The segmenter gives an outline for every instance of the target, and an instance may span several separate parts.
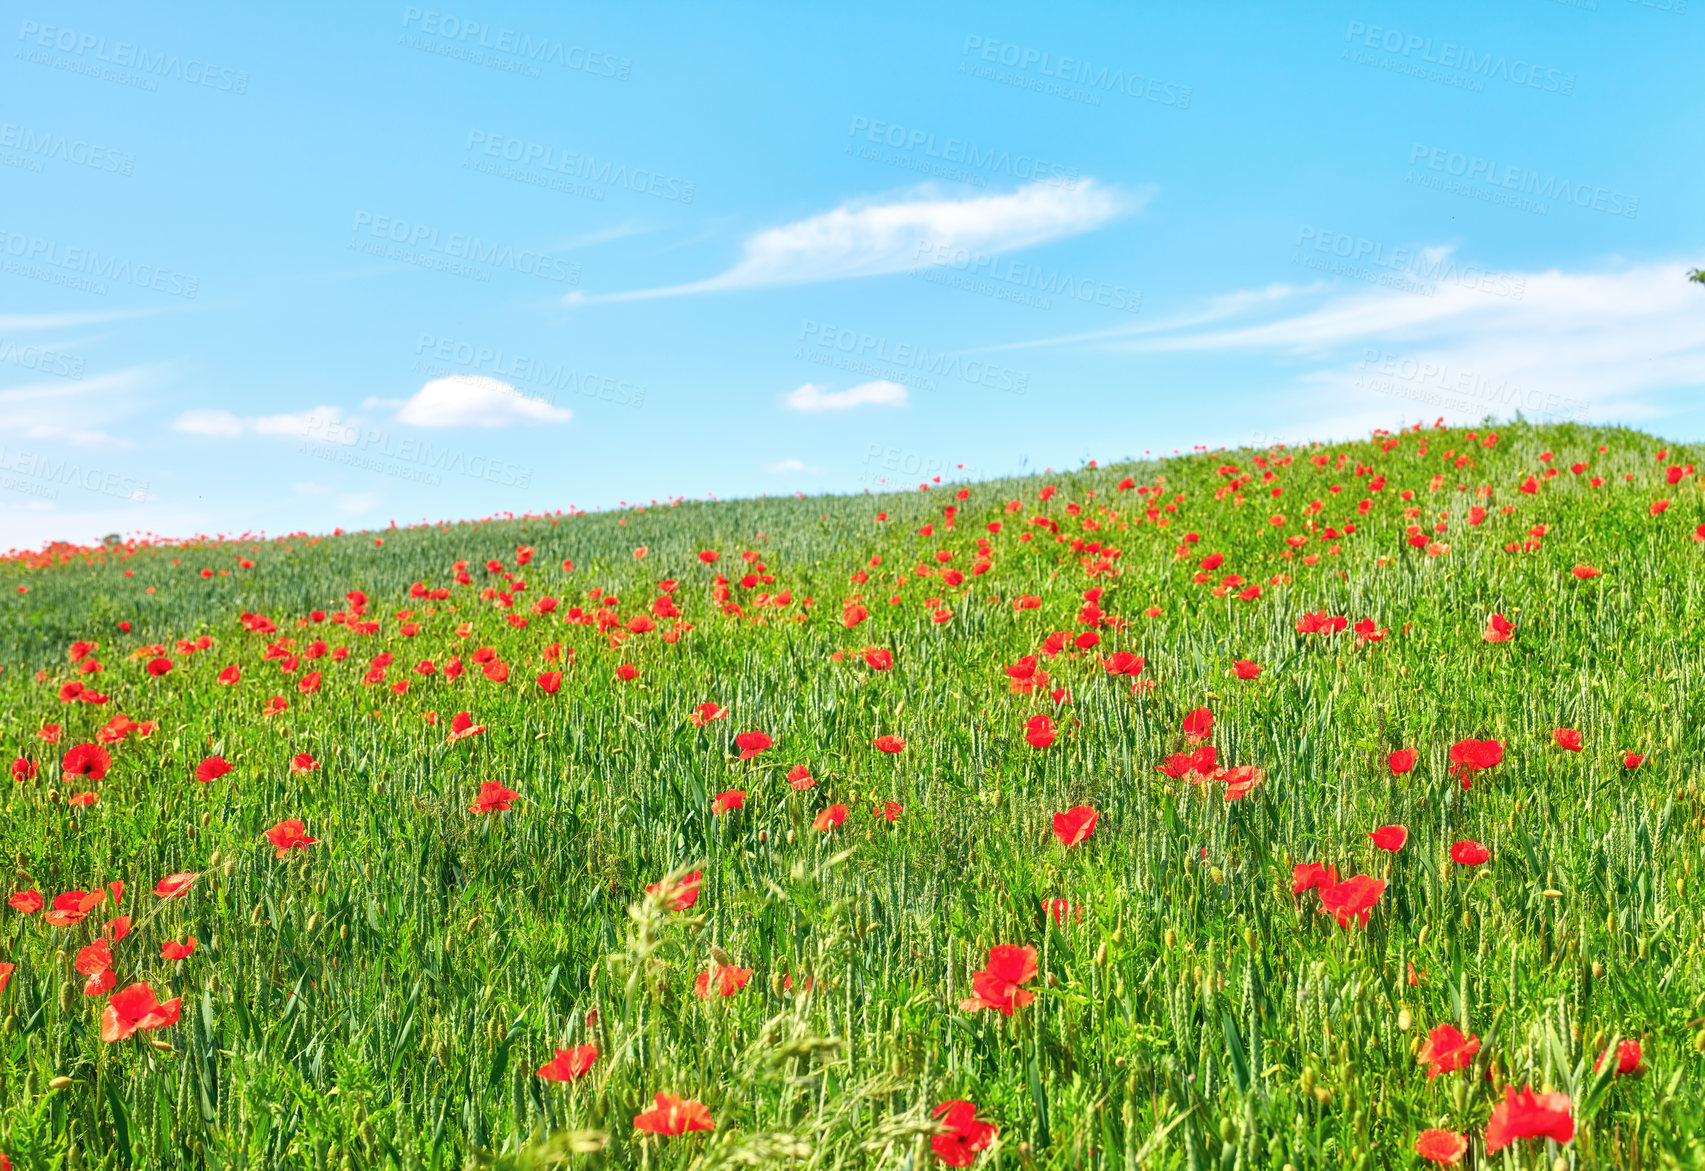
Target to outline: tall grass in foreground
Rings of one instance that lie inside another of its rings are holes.
[[[0,997],[0,1147],[17,1167],[929,1166],[938,1104],[963,1098],[999,1130],[979,1165],[1007,1167],[1393,1167],[1414,1165],[1422,1130],[1464,1133],[1472,1166],[1677,1167],[1705,1160],[1705,980],[1701,908],[1701,486],[1684,453],[1632,431],[1516,426],[1400,435],[1295,451],[1233,452],[881,497],[745,501],[275,541],[110,550],[46,568],[0,565],[0,736],[38,775],[9,785],[0,832],[13,891],[39,890],[43,912],[0,906],[0,961],[17,965]],[[108,1043],[76,957],[119,914],[132,926],[111,948],[116,980],[182,999],[177,1023]],[[1571,1099],[1572,1141],[1521,1140],[1486,1155],[1487,1118],[1522,1085]],[[1035,948],[1034,1000],[1009,1015],[961,1008],[993,946]],[[1387,882],[1365,925],[1340,926],[1292,876],[1306,862]],[[1220,782],[1158,772],[1204,707],[1219,765],[1261,768],[1260,785],[1232,802]],[[61,775],[61,757],[121,714],[158,726],[117,740],[104,781]],[[632,1125],[660,1091],[705,1103],[715,1130],[662,1138]],[[1416,1054],[1443,1023],[1480,1040],[1467,1066],[1430,1078]],[[62,928],[43,922],[55,896],[121,880],[123,897]],[[649,616],[661,596],[681,611],[621,640],[567,613]],[[1462,780],[1448,753],[1465,738],[1502,743],[1502,762]],[[600,1057],[571,1084],[535,1076],[556,1051],[588,1043]],[[1371,620],[1384,637],[1297,632],[1306,613]],[[1063,846],[1052,817],[1080,805],[1100,812],[1088,840]],[[263,833],[295,818],[318,843],[279,855]],[[519,794],[507,813],[468,811],[487,780]],[[1008,669],[1033,654],[1049,682],[1028,692]],[[1393,824],[1410,831],[1399,853],[1379,850],[1369,832]],[[370,599],[359,619],[313,622],[310,611],[349,612],[348,591]],[[1452,861],[1453,844],[1472,839],[1491,852],[1478,867]],[[104,670],[82,675],[65,652],[81,638]],[[733,737],[753,729],[774,745],[742,761]],[[450,717],[465,710],[485,732],[449,743]],[[59,698],[72,680],[108,694],[105,705]],[[1640,1043],[1640,1072],[1617,1073],[1618,1042]],[[722,967],[752,970],[733,995],[716,995]],[[196,764],[217,754],[235,768],[203,785]],[[1109,674],[1115,651],[1143,656],[1141,674]],[[494,683],[474,659],[484,646],[511,672]],[[179,898],[153,893],[172,874],[197,875]],[[703,884],[686,910],[672,896],[691,871]],[[1515,624],[1510,641],[1485,641],[1492,613]],[[1039,714],[1057,731],[1045,748],[1024,735]],[[1394,776],[1387,756],[1408,746],[1418,763]],[[728,711],[700,727],[687,717],[707,701]],[[349,657],[300,658],[315,638]],[[250,633],[240,614],[266,615],[278,630]]]

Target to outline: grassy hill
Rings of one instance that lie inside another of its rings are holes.
[[[14,870],[1,918],[0,1128],[13,1167],[721,1166],[1398,1167],[1461,1147],[1463,1165],[1692,1166],[1705,1159],[1705,994],[1700,907],[1704,492],[1690,452],[1630,430],[1490,424],[1299,448],[1226,452],[890,495],[735,501],[314,537],[52,550],[0,562],[0,731],[13,764],[0,843]],[[702,1104],[659,1112],[659,1093]]]

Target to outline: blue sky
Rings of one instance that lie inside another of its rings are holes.
[[[0,548],[105,534],[320,530],[717,494],[851,492],[1224,444],[1348,437],[1409,422],[1510,416],[1628,422],[1683,440],[1705,434],[1705,290],[1683,280],[1701,246],[1698,63],[1705,9],[1682,0],[1542,0],[1418,6],[1355,1],[1288,10],[1250,4],[825,6],[306,5],[294,9],[80,4],[14,6],[0,116]]]

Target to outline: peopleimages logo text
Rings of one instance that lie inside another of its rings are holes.
[[[0,258],[5,260],[8,271],[45,280],[58,275],[69,279],[50,281],[103,294],[108,291],[101,282],[110,281],[195,300],[199,290],[199,277],[154,264],[134,263],[129,259],[82,246],[63,246],[57,241],[10,230],[0,225]]]
[[[859,115],[852,118],[848,133],[849,137],[897,150],[915,152],[977,172],[987,172],[1000,176],[1070,189],[1078,183],[1080,175],[1077,169],[1030,155],[992,147],[985,148],[971,140],[950,136],[939,136],[932,131]]]
[[[1390,56],[1458,72],[1483,81],[1499,80],[1565,96],[1572,95],[1576,79],[1574,72],[1539,64],[1497,52],[1479,53],[1473,48],[1448,41],[1435,42],[1431,37],[1351,20],[1344,39],[1352,45],[1380,51]]]
[[[0,148],[15,150],[35,159],[54,159],[77,166],[129,176],[133,172],[135,160],[134,154],[114,150],[101,144],[52,132],[45,132],[12,123],[0,124]]]
[[[601,162],[590,155],[499,133],[474,129],[468,132],[465,151],[512,163],[524,168],[535,168],[606,187],[622,187],[639,194],[690,204],[696,195],[696,183],[643,168],[633,168],[607,159]]]
[[[556,282],[577,283],[580,276],[580,265],[533,250],[517,250],[505,244],[487,242],[478,237],[454,232],[442,232],[435,227],[390,216],[357,211],[352,229],[357,235],[364,234],[398,245],[497,269],[506,268],[522,274]]]
[[[403,27],[464,48],[471,47],[506,54],[534,63],[550,64],[620,81],[629,80],[632,60],[547,37],[533,35],[438,11],[409,6],[404,9]]]
[[[950,244],[939,244],[924,239],[914,246],[914,259],[922,263],[913,274],[931,269],[951,269],[977,277],[1064,298],[1135,314],[1141,310],[1142,294],[1133,288],[1115,283],[1077,276],[1062,269],[1049,269],[1041,263],[1014,260]]]
[[[1520,301],[1525,293],[1525,277],[1458,262],[1445,249],[1400,247],[1388,248],[1384,243],[1314,226],[1301,225],[1297,237],[1298,258],[1306,261],[1306,249],[1354,266],[1366,265],[1398,276],[1468,289]],[[1432,295],[1424,286],[1404,289]],[[1327,271],[1325,265],[1317,263],[1308,266]],[[1358,275],[1353,271],[1345,271],[1339,275]],[[1390,287],[1404,288],[1400,283]]]
[[[1419,163],[1431,171],[1464,180],[1632,219],[1638,215],[1639,197],[1599,185],[1572,181],[1560,175],[1547,175],[1539,171],[1415,142],[1410,149],[1409,161],[1412,166]]]
[[[1121,92],[1131,97],[1181,109],[1189,108],[1193,90],[1190,86],[1159,79],[1137,72],[1094,63],[1079,58],[1059,56],[1046,51],[972,34],[965,37],[961,52],[962,58],[975,56],[978,60],[1084,87],[1090,91]]]
[[[166,52],[152,52],[146,48],[126,41],[110,42],[103,36],[26,19],[21,22],[18,39],[29,45],[136,71],[145,74],[241,95],[246,93],[249,73]]]

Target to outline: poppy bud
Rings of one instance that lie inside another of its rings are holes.
[[[1107,962],[1107,954],[1108,950],[1106,941],[1103,941],[1099,946],[1095,955],[1094,962],[1097,967],[1105,967]]]
[[[1398,1026],[1401,1031],[1407,1031],[1412,1027],[1413,1019],[1410,1009],[1406,1006],[1400,1010],[1398,1018]]]
[[[1301,1074],[1300,1083],[1302,1089],[1305,1094],[1312,1093],[1318,1074],[1312,1066],[1305,1066]]]
[[[1169,928],[1164,932],[1164,940],[1166,948],[1170,951],[1176,947],[1177,939],[1175,929]]]
[[[1253,927],[1248,927],[1245,931],[1245,942],[1247,947],[1252,950],[1255,949],[1257,940],[1256,933]]]
[[[228,877],[233,874],[236,864],[235,858],[228,858],[223,864],[222,868],[222,873]]]
[[[1237,1134],[1236,1124],[1229,1118],[1222,1118],[1219,1128],[1219,1134],[1225,1144],[1229,1145],[1233,1144]]]
[[[63,1076],[56,1076],[49,1081],[48,1085],[50,1089],[58,1090],[67,1088],[73,1084],[73,1079]]]
[[[204,812],[199,824],[203,827],[210,825],[211,815],[211,811]]]

